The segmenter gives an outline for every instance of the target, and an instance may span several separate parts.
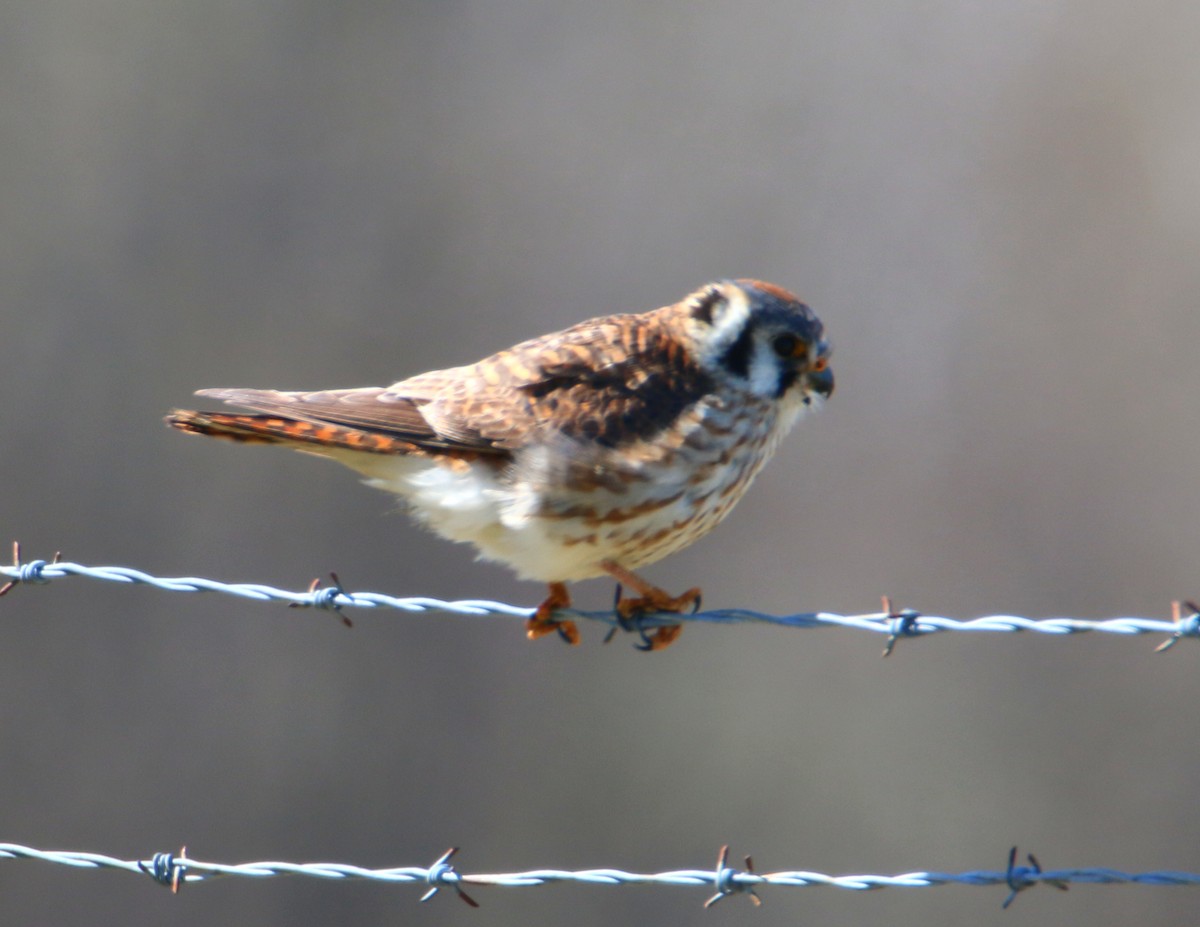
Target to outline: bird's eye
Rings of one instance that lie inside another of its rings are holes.
[[[796,335],[788,333],[783,333],[775,337],[772,342],[772,348],[779,357],[784,358],[795,358],[800,352],[802,348],[802,342]]]

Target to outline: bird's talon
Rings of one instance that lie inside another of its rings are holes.
[[[554,612],[559,609],[568,608],[572,603],[564,583],[550,583],[548,598],[540,604],[535,612],[526,622],[526,632],[528,640],[535,640],[551,633],[556,633],[569,644],[578,645],[581,636],[575,623],[569,620],[559,620],[554,617]]]
[[[671,625],[658,628],[656,632],[648,639],[648,650],[652,651],[664,649],[674,642],[680,635],[683,629],[682,625]]]
[[[526,620],[526,635],[529,640],[535,640],[554,632],[567,643],[573,645],[577,645],[581,638],[577,627],[574,622],[567,620],[556,620],[536,615]]]
[[[656,587],[643,583],[640,589],[643,595],[637,598],[621,598],[621,587],[619,583],[615,607],[617,625],[624,631],[636,631],[642,640],[634,646],[639,650],[651,651],[664,649],[676,640],[682,632],[682,624],[660,626],[651,633],[644,627],[643,617],[648,613],[655,612],[684,613],[690,605],[689,614],[695,614],[700,608],[701,591],[697,588],[690,589],[679,596],[673,597]],[[625,573],[621,568],[610,568],[610,572]]]
[[[640,642],[634,645],[636,649],[646,652],[654,649],[652,640],[645,627],[644,620],[644,611],[638,607],[632,614],[618,618],[626,631],[635,631],[640,638]],[[635,607],[640,600],[632,600]]]

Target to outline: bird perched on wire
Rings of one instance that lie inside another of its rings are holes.
[[[517,345],[471,365],[419,374],[389,386],[302,392],[249,389],[205,389],[196,394],[251,409],[255,414],[176,410],[166,420],[181,431],[247,443],[277,444],[336,460],[364,475],[368,484],[402,496],[413,516],[443,538],[473,544],[482,558],[507,564],[522,578],[547,582],[550,594],[526,624],[530,639],[555,631],[571,643],[579,641],[577,628],[554,614],[571,603],[565,583],[609,574],[640,596],[618,599],[618,612],[627,622],[648,611],[679,612],[699,604],[698,588],[673,597],[632,572],[689,545],[709,532],[728,514],[802,412],[830,396],[834,384],[822,322],[790,292],[764,281],[741,279],[710,283],[673,305],[643,313],[600,317]],[[643,635],[650,650],[665,647],[679,635],[679,624]]]

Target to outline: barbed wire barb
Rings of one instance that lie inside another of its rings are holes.
[[[345,627],[350,628],[354,626],[352,620],[344,614],[338,601],[339,597],[346,598],[340,579],[336,572],[330,572],[332,583],[329,587],[322,587],[322,580],[318,577],[312,580],[306,592],[313,601],[303,602],[295,601],[288,604],[290,608],[310,607],[334,612],[338,616]]]
[[[920,617],[920,613],[912,609],[904,609],[897,612],[893,607],[891,597],[884,595],[882,599],[883,612],[888,616],[891,627],[886,645],[882,653],[883,658],[890,656],[899,638],[906,636],[919,636],[920,632],[917,622]]]
[[[1014,845],[1010,850],[1006,875],[1006,882],[1011,891],[1002,904],[1002,909],[1007,909],[1019,893],[1040,883],[1048,884],[1062,891],[1067,891],[1069,887],[1065,879],[1051,877],[1045,873],[1036,857],[1031,853],[1027,854],[1028,866],[1016,866],[1018,848]]]
[[[1173,620],[1177,627],[1173,634],[1156,648],[1154,652],[1161,653],[1169,650],[1184,637],[1200,637],[1200,607],[1190,600],[1182,603],[1177,600],[1172,602],[1172,608]],[[1187,616],[1182,615],[1182,608],[1185,604],[1191,613]]]
[[[726,844],[720,848],[713,880],[716,893],[704,902],[703,907],[707,909],[734,893],[742,893],[748,896],[755,907],[762,905],[761,899],[754,890],[754,866],[750,856],[746,856],[744,861],[746,869],[743,873],[726,866],[730,847]]]
[[[1173,604],[1173,621],[1129,616],[1095,620],[1066,617],[1032,618],[1002,614],[965,619],[935,616],[910,608],[894,610],[890,598],[883,597],[883,612],[854,615],[820,612],[773,615],[740,608],[699,611],[690,614],[648,612],[639,616],[633,626],[615,610],[587,611],[571,608],[557,610],[556,618],[593,621],[643,636],[650,630],[686,622],[719,624],[760,623],[790,628],[838,627],[887,635],[884,656],[890,655],[900,638],[915,638],[949,631],[1008,633],[1024,631],[1060,636],[1094,632],[1131,636],[1160,633],[1169,637],[1155,649],[1160,653],[1170,649],[1182,638],[1200,638],[1200,608],[1190,601]],[[13,543],[14,565],[0,567],[0,577],[7,577],[0,594],[10,593],[18,584],[45,584],[70,576],[109,582],[146,585],[172,592],[213,592],[258,601],[270,601],[335,612],[347,626],[351,622],[341,610],[351,608],[389,608],[411,613],[441,612],[467,616],[529,618],[536,609],[487,600],[447,601],[429,597],[397,597],[379,593],[346,591],[334,573],[330,587],[313,580],[305,591],[289,591],[261,584],[229,583],[198,577],[158,577],[132,568],[117,566],[91,566],[55,559],[22,562],[19,544]],[[1185,604],[1191,614],[1182,614]]]
[[[28,563],[22,563],[20,543],[15,539],[12,546],[13,554],[13,568],[4,568],[3,572],[10,576],[10,580],[0,587],[0,597],[7,595],[18,583],[30,583],[43,584],[50,581],[41,574],[47,565],[55,565],[59,563],[61,556],[61,551],[56,551],[50,564],[42,560],[35,560]]]
[[[170,889],[172,894],[178,894],[186,878],[187,867],[186,846],[183,846],[177,855],[170,853],[156,853],[148,864],[142,861],[137,862],[138,867],[156,882]]]

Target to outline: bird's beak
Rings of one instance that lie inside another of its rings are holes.
[[[831,368],[824,366],[819,369],[813,369],[806,376],[806,382],[810,391],[819,394],[824,398],[828,398],[832,394],[834,387],[834,379]]]

